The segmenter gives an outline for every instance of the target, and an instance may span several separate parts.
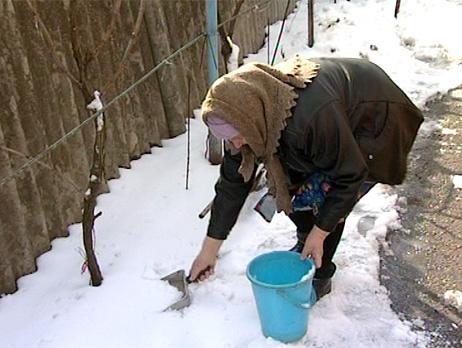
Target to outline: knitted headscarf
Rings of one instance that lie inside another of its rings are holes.
[[[248,144],[241,148],[242,160],[239,170],[245,181],[251,180],[256,158],[261,159],[267,171],[269,191],[276,197],[276,203],[278,211],[291,212],[291,200],[287,185],[287,179],[279,158],[276,153],[282,130],[287,126],[286,119],[292,116],[291,109],[296,103],[298,96],[293,87],[304,88],[311,79],[317,76],[319,65],[298,55],[293,58],[282,63],[272,66],[260,63],[246,64],[216,80],[209,90],[202,106],[202,116],[205,123],[210,115],[218,117],[233,126],[246,140]]]

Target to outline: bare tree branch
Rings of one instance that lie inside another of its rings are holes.
[[[76,29],[78,26],[75,20],[74,16],[77,16],[79,12],[77,6],[77,0],[71,0],[70,9],[70,22],[72,30],[71,31],[71,47],[73,54],[74,59],[75,59],[79,74],[79,78],[81,85],[80,89],[83,95],[86,104],[90,103],[92,99],[91,93],[87,81],[87,72],[88,62],[92,60],[88,53],[82,53],[80,45],[80,40]]]
[[[94,58],[99,57],[100,51],[109,40],[113,33],[116,27],[116,23],[119,18],[122,1],[123,0],[117,0],[114,6],[111,17],[111,21],[108,28],[106,32],[103,33],[101,40],[100,40],[98,45],[95,49],[92,56],[88,62],[86,63],[90,63]]]
[[[51,54],[54,62],[60,71],[66,75],[74,84],[76,84],[79,89],[82,89],[82,84],[69,70],[59,59],[56,54],[57,50],[56,46],[51,36],[51,35],[38,12],[37,8],[34,0],[34,6],[30,0],[26,0],[26,2],[29,7],[34,14],[34,17],[41,29],[41,32],[45,41],[49,47],[52,54]]]
[[[121,61],[120,64],[124,63],[134,43],[138,37],[138,35],[143,19],[145,8],[145,0],[140,0],[138,12],[136,21],[134,26],[134,30],[132,31],[130,39],[128,43]]]
[[[106,91],[114,87],[117,80],[126,67],[127,59],[133,46],[138,38],[145,11],[145,0],[140,0],[139,5],[138,12],[133,31],[132,32],[130,38],[124,51],[124,53],[112,80],[107,82],[104,86],[102,90]]]

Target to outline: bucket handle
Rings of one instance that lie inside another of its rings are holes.
[[[301,307],[303,309],[310,309],[312,306],[316,301],[316,295],[314,289],[311,290],[311,296],[308,302],[301,302],[296,301],[291,297],[288,295],[284,289],[278,289],[277,292],[280,295],[290,303],[295,306],[297,307]]]

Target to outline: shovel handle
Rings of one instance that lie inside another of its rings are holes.
[[[206,272],[211,270],[212,269],[211,266],[207,266],[205,269],[200,272],[196,278],[196,280],[192,281],[190,278],[191,275],[188,275],[186,278],[186,282],[189,284],[198,282],[198,278]]]

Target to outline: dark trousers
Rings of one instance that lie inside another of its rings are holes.
[[[320,278],[320,279],[332,277],[336,270],[336,266],[332,261],[334,255],[341,238],[344,229],[345,221],[337,224],[336,228],[331,232],[329,234],[324,241],[323,249],[324,249],[321,268],[316,269],[315,278]],[[314,225],[315,218],[311,211],[297,211],[289,215],[289,217],[297,227],[297,237],[299,244],[302,248],[308,234]],[[299,252],[301,252],[300,248]]]
[[[328,235],[324,241],[323,248],[322,266],[318,269],[316,269],[315,278],[323,279],[332,277],[336,270],[336,266],[332,261],[343,232],[345,224],[345,220],[338,223],[334,230]],[[306,237],[314,225],[315,219],[311,209],[307,211],[300,211],[294,212],[289,215],[289,218],[293,221],[297,228],[298,252],[302,251]],[[358,200],[368,192],[377,183],[375,182],[366,181],[362,185],[358,194]]]

